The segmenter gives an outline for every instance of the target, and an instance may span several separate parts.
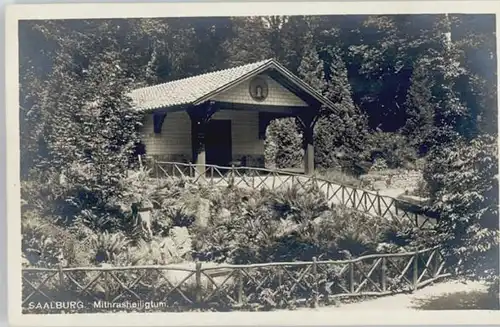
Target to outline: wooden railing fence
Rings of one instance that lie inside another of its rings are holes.
[[[220,310],[218,311],[252,308],[278,308],[288,304],[317,306],[321,303],[327,304],[339,297],[374,296],[386,295],[415,290],[446,276],[450,276],[448,266],[440,248],[436,247],[419,251],[389,254],[377,254],[360,257],[352,260],[334,261],[321,261],[314,259],[308,262],[286,262],[240,265],[227,265],[203,267],[203,263],[198,262],[189,267],[159,266],[69,268],[60,267],[56,269],[36,268],[25,268],[22,273],[23,287],[23,307],[34,301],[106,301],[110,303],[126,301],[157,301],[167,303],[162,310],[171,311],[197,309]]]
[[[408,221],[420,228],[433,228],[437,220],[437,215],[414,204],[406,201],[387,196],[381,195],[377,192],[369,191],[320,178],[316,176],[311,176],[283,171],[251,167],[224,167],[212,165],[199,166],[187,163],[167,162],[154,161],[153,166],[153,173],[155,178],[175,177],[188,178],[194,183],[203,183],[215,186],[229,186],[246,187],[256,189],[266,188],[272,190],[282,189],[295,185],[307,191],[312,187],[319,189],[324,195],[329,203],[345,206],[363,212],[393,220],[396,224],[400,224],[404,221]]]

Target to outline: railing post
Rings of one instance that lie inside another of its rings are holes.
[[[59,285],[62,291],[64,288],[64,276],[63,267],[61,262],[59,262],[58,265],[58,269]]]
[[[238,272],[238,304],[241,305],[242,305],[243,301],[243,274],[241,269],[239,269]]]
[[[227,183],[231,186],[233,186],[235,183],[235,175],[236,177],[235,171],[235,167],[233,163],[231,166],[231,169],[229,179],[229,183]]]
[[[376,193],[377,199],[377,205],[378,213],[376,213],[380,216],[382,216],[381,208],[380,197],[379,191],[378,189]]]
[[[202,263],[198,261],[196,263],[196,271],[195,275],[196,281],[196,304],[200,307],[201,307],[202,299],[202,292],[201,275],[201,271]]]
[[[59,295],[62,295],[62,299],[60,296],[57,300],[61,301],[62,300],[67,300],[69,295],[64,289],[64,276],[63,267],[61,262],[60,261],[57,265],[58,270],[59,288]],[[64,314],[67,312],[63,309],[60,313]]]
[[[433,278],[436,278],[437,276],[440,263],[439,259],[440,255],[440,253],[439,249],[434,249],[433,252],[435,256],[434,258],[434,262],[433,273],[432,271]]]
[[[357,190],[354,188],[352,188],[353,192],[352,191],[353,197],[352,195],[353,208],[356,209],[357,209],[356,202],[356,196]]]
[[[110,291],[108,271],[104,271],[104,283],[105,301],[108,302],[109,302],[110,295]]]
[[[354,262],[352,261],[350,262],[349,263],[349,281],[350,293],[353,294],[354,294],[355,289],[354,286]]]
[[[413,263],[413,291],[417,290],[418,284],[418,251],[415,251],[413,258],[414,262]]]
[[[387,268],[386,257],[382,257],[381,268],[381,281],[382,291],[384,291],[384,293],[387,289]]]
[[[159,178],[158,167],[157,161],[156,163],[156,158],[154,157],[152,157],[153,164],[155,172],[155,177],[158,181]]]
[[[314,280],[314,286],[313,295],[314,299],[313,300],[313,304],[314,308],[317,308],[319,305],[319,288],[318,283],[317,264],[317,258],[315,257],[313,257],[312,271]]]

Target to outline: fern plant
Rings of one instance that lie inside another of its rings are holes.
[[[274,208],[280,216],[287,219],[291,219],[296,222],[299,223],[311,220],[318,217],[325,211],[329,209],[329,206],[323,194],[313,188],[305,189],[297,185],[293,185],[285,190],[273,193],[271,202]]]
[[[153,205],[158,205],[157,201],[153,199],[159,188],[157,184],[149,177],[151,169],[140,168],[139,170],[130,174],[120,182],[124,190],[120,199],[121,205],[130,210],[134,204],[138,209],[145,208],[152,208]]]
[[[91,238],[91,245],[95,254],[95,261],[99,263],[104,262],[111,262],[115,260],[117,256],[123,251],[126,251],[127,247],[130,243],[130,241],[124,234],[120,233],[116,233],[112,234],[106,231],[101,234],[95,235]]]

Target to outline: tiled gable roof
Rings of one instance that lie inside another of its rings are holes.
[[[144,111],[193,103],[207,95],[213,93],[227,85],[262,67],[273,61],[271,59],[261,61],[236,67],[195,76],[152,86],[137,89],[131,92],[130,95],[137,110]]]
[[[290,82],[293,87],[305,92],[321,104],[330,108],[336,111],[335,105],[328,99],[292,73],[279,63],[273,59],[265,60],[223,70],[208,73],[178,80],[152,86],[136,89],[129,94],[132,99],[135,108],[139,111],[151,111],[155,109],[186,105],[197,105],[206,101],[217,94],[229,88],[250,77],[261,73],[271,68],[274,69]]]

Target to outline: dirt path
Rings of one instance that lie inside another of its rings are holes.
[[[402,310],[419,311],[415,307],[422,301],[452,293],[480,291],[485,291],[487,287],[483,284],[478,282],[470,282],[464,283],[456,281],[447,281],[425,287],[412,294],[400,294],[372,299],[354,303],[341,304],[337,306],[322,307],[315,309],[304,308],[298,310],[311,311],[311,310],[318,311],[354,310]]]

